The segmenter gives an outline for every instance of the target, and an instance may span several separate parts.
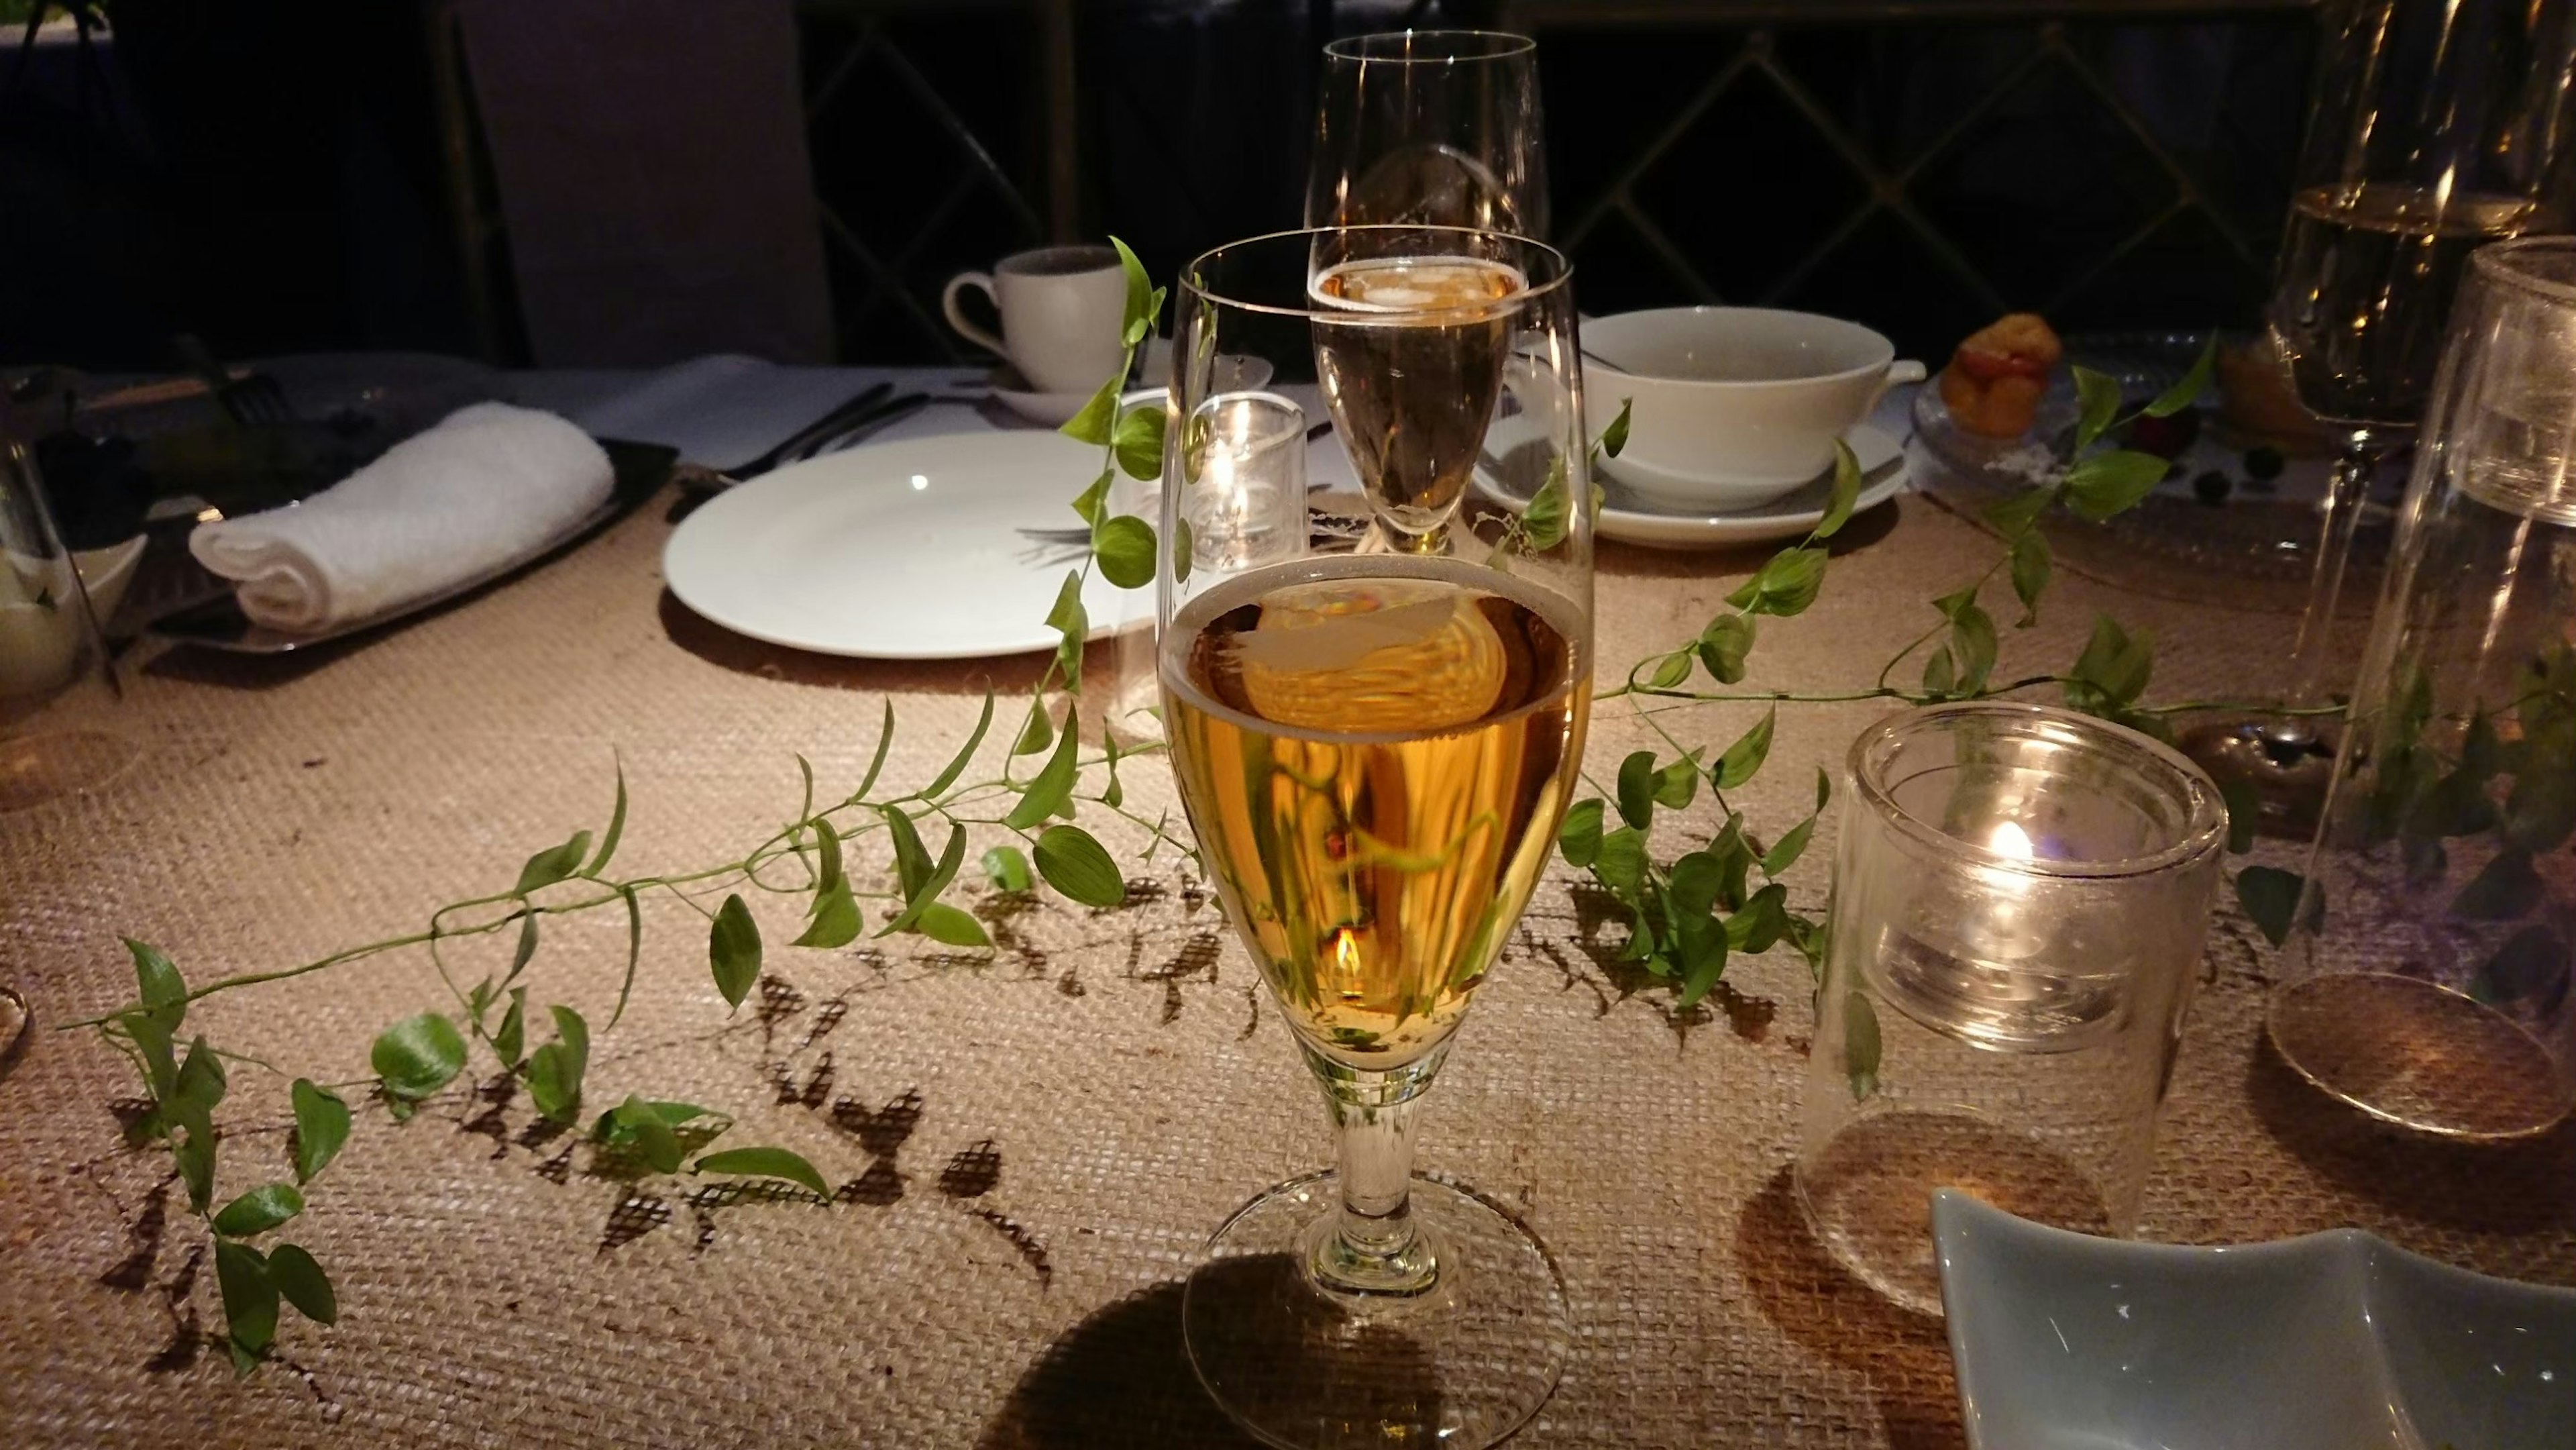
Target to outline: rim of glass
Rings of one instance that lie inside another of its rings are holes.
[[[1980,701],[1923,707],[1893,715],[1864,731],[1851,747],[1846,763],[1856,791],[1872,810],[1916,846],[1962,863],[2024,875],[2066,879],[2124,879],[2174,870],[2218,850],[2224,843],[2228,824],[2222,796],[2205,773],[2177,750],[2138,731],[2096,717],[2031,703]],[[1913,737],[1949,731],[1963,721],[1976,719],[2006,724],[2028,734],[2039,726],[2160,769],[2148,788],[2184,807],[2184,818],[2173,843],[2150,853],[2114,860],[2066,861],[2006,854],[1952,834],[1912,814],[1896,802],[1883,776],[1883,753]]]
[[[1311,305],[1292,306],[1239,299],[1213,289],[1201,279],[1202,268],[1222,254],[1263,245],[1325,236],[1376,233],[1431,233],[1504,240],[1555,260],[1556,274],[1546,281],[1530,285],[1525,278],[1521,289],[1475,306],[1499,311],[1544,296],[1570,285],[1574,269],[1570,257],[1551,245],[1512,233],[1470,227],[1385,223],[1296,228],[1228,241],[1197,255],[1183,268],[1178,282],[1185,292],[1240,311],[1273,316],[1324,319],[1346,324],[1363,322],[1374,316],[1400,319],[1402,314],[1377,314]]]
[[[2543,278],[2514,266],[2518,258],[2531,253],[2576,253],[2576,236],[2546,235],[2514,238],[2488,244],[2472,254],[2472,263],[2479,275],[2493,281],[2563,302],[2576,302],[2576,283]]]
[[[1458,29],[1406,30],[1337,38],[1324,44],[1324,53],[1333,59],[1393,64],[1445,64],[1506,59],[1534,53],[1536,43],[1532,37],[1511,32]],[[1373,47],[1390,42],[1400,42],[1408,47],[1423,40],[1455,44],[1469,39],[1485,46],[1476,52],[1426,56],[1397,53],[1380,53]]]

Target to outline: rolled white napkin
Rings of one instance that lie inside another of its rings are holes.
[[[190,537],[191,552],[210,572],[238,581],[241,608],[253,622],[290,633],[313,633],[382,616],[527,554],[601,506],[612,494],[613,470],[605,452],[577,427],[555,415],[498,403],[479,403],[459,410],[338,483],[294,505],[199,526]]]

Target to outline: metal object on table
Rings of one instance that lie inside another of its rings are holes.
[[[730,472],[735,478],[748,478],[769,470],[794,457],[803,456],[798,450],[819,444],[862,417],[891,394],[894,386],[891,381],[880,381],[871,385],[771,448]]]
[[[767,471],[846,449],[871,433],[907,417],[934,402],[967,400],[916,391],[874,401],[853,411],[858,399],[743,468],[727,471],[684,462],[673,470],[672,479],[691,494],[714,494]],[[861,396],[865,399],[891,389],[892,383],[882,383]]]
[[[217,404],[234,423],[246,427],[292,422],[296,415],[282,386],[274,378],[251,370],[236,374],[218,362],[203,342],[192,334],[180,334],[174,344],[184,366],[204,381]]]

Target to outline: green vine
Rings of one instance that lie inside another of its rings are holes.
[[[139,988],[135,1003],[80,1024],[133,1061],[149,1102],[128,1136],[166,1150],[215,1249],[226,1347],[244,1375],[273,1352],[283,1305],[324,1326],[337,1319],[336,1293],[321,1263],[279,1235],[306,1209],[305,1191],[348,1143],[356,1109],[344,1091],[402,1123],[480,1062],[523,1091],[548,1122],[573,1127],[584,1114],[593,1029],[575,1004],[543,1000],[543,1043],[533,990],[547,921],[614,908],[627,922],[626,963],[603,1031],[614,1030],[635,986],[648,899],[676,899],[705,920],[707,971],[729,1008],[739,1008],[759,979],[768,948],[745,896],[762,893],[802,899],[805,925],[791,947],[826,951],[872,935],[909,935],[967,951],[993,949],[983,922],[948,899],[980,834],[976,870],[1001,892],[1047,888],[1086,908],[1116,908],[1128,895],[1121,867],[1077,818],[1090,808],[1143,830],[1142,859],[1189,843],[1125,807],[1119,763],[1161,747],[1084,749],[1076,722],[1088,621],[1081,597],[1093,569],[1122,589],[1151,583],[1158,544],[1151,523],[1107,507],[1116,472],[1147,480],[1163,474],[1165,407],[1121,408],[1122,385],[1167,296],[1120,242],[1127,286],[1122,367],[1061,431],[1102,450],[1102,469],[1071,505],[1091,530],[1089,553],[1067,576],[1047,620],[1059,635],[997,777],[961,784],[998,711],[990,693],[967,740],[927,783],[896,793],[877,793],[897,723],[887,703],[870,763],[854,790],[818,806],[815,773],[802,756],[796,813],[739,859],[678,873],[614,876],[629,804],[621,767],[607,821],[530,855],[509,888],[436,908],[420,929],[289,966],[190,985],[162,951],[128,939]],[[2164,460],[2095,446],[2117,424],[2118,387],[2079,368],[2078,460],[2061,481],[1990,509],[2005,549],[1980,576],[1931,603],[1939,618],[1861,689],[1821,695],[1688,687],[1695,669],[1720,688],[1742,683],[1762,618],[1794,617],[1815,602],[1829,567],[1828,542],[1850,517],[1860,484],[1855,460],[1841,449],[1828,510],[1806,537],[1768,560],[1691,641],[1637,663],[1605,698],[1622,696],[1671,751],[1630,754],[1608,787],[1569,810],[1558,843],[1628,914],[1628,954],[1690,1006],[1712,990],[1730,958],[1788,945],[1819,965],[1825,923],[1789,909],[1782,877],[1802,856],[1831,794],[1820,770],[1812,811],[1766,840],[1727,799],[1767,763],[1779,702],[1879,699],[1913,703],[1978,698],[2056,684],[2071,705],[2163,735],[2163,715],[2198,706],[2142,706],[2152,647],[2105,617],[2070,669],[1997,682],[1998,632],[1980,597],[2002,575],[2034,624],[2051,565],[2037,521],[2052,506],[2095,521],[2135,505],[2163,474]],[[372,1042],[369,1077],[329,1084],[292,1077],[292,1179],[257,1184],[216,1205],[221,1135],[214,1116],[230,1089],[224,1054],[199,1035],[177,1049],[191,1003],[412,948],[424,948],[454,1006],[393,1023]],[[595,1160],[655,1173],[773,1180],[787,1196],[827,1201],[831,1189],[805,1158],[776,1146],[712,1148],[733,1119],[708,1107],[629,1094],[593,1116],[585,1137]],[[1767,705],[1764,714],[1720,752],[1681,743],[1659,716],[1744,701]],[[1505,534],[1540,549],[1562,539],[1572,506],[1560,472]],[[1706,787],[1723,817],[1714,833],[1666,860],[1653,837]],[[464,986],[447,958],[453,944],[507,934],[508,967]],[[2206,354],[2185,381],[2139,411],[2159,417],[2187,407],[2207,381]],[[854,848],[890,863],[893,890],[862,889],[851,869]],[[1625,435],[1626,409],[1594,448],[1615,455]],[[1889,683],[1920,652],[1919,689]],[[1072,700],[1059,727],[1048,701],[1059,689]],[[1856,1087],[1876,1065],[1850,1064]]]

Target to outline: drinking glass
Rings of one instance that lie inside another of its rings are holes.
[[[2352,539],[2375,474],[2412,439],[2439,356],[2446,320],[2469,253],[2485,241],[2566,224],[2572,84],[2576,84],[2576,5],[2567,0],[2354,0],[2337,10],[2320,68],[2267,320],[2303,406],[2343,437],[2342,451],[2332,472],[2282,705],[2293,711],[2320,711],[2344,679],[2331,666],[2331,639]],[[2205,726],[2186,738],[2185,749],[2217,773],[2255,786],[2268,830],[2301,836],[2313,827],[2329,775],[2333,743],[2308,713]]]
[[[2459,1139],[2510,1138],[2546,1132],[2576,1108],[2576,1003],[2570,1003],[2570,943],[2576,935],[2576,571],[2576,238],[2544,237],[2492,245],[2473,255],[2401,514],[2398,558],[2382,596],[2333,785],[2267,1012],[2267,1035],[2291,1068],[2328,1093],[2388,1122]]]
[[[2092,717],[2030,704],[1981,702],[1905,711],[1863,733],[1849,753],[1826,958],[1793,1177],[1797,1199],[1820,1243],[1846,1268],[1897,1303],[1928,1315],[1942,1312],[1928,1216],[1934,1189],[1956,1187],[2021,1216],[2083,1232],[2126,1236],[2133,1228],[2221,865],[2227,819],[2217,787],[2181,754],[2139,733]]]
[[[38,382],[22,382],[0,396],[0,813],[43,804],[102,784],[130,762],[134,749],[118,735],[90,729],[29,728],[29,722],[48,702],[105,668],[104,641],[77,555],[63,545],[49,506],[34,444],[59,414],[62,395]]]
[[[1552,1392],[1571,1340],[1564,1289],[1547,1251],[1507,1211],[1468,1189],[1411,1174],[1418,1111],[1464,1014],[1540,878],[1580,763],[1592,675],[1592,545],[1574,306],[1566,259],[1536,241],[1466,229],[1368,225],[1286,233],[1229,244],[1191,262],[1179,282],[1157,608],[1165,735],[1202,861],[1315,1077],[1340,1139],[1337,1166],[1264,1190],[1218,1228],[1184,1298],[1185,1337],[1195,1370],[1226,1412],[1272,1445],[1493,1444],[1524,1422]],[[1328,412],[1353,459],[1366,495],[1307,493],[1294,455],[1315,412]],[[1266,393],[1228,387],[1221,361],[1247,356],[1270,365]]]
[[[1470,227],[1544,239],[1548,228],[1548,198],[1535,44],[1526,36],[1473,31],[1407,31],[1338,39],[1325,46],[1305,216],[1308,226],[1400,223]]]

